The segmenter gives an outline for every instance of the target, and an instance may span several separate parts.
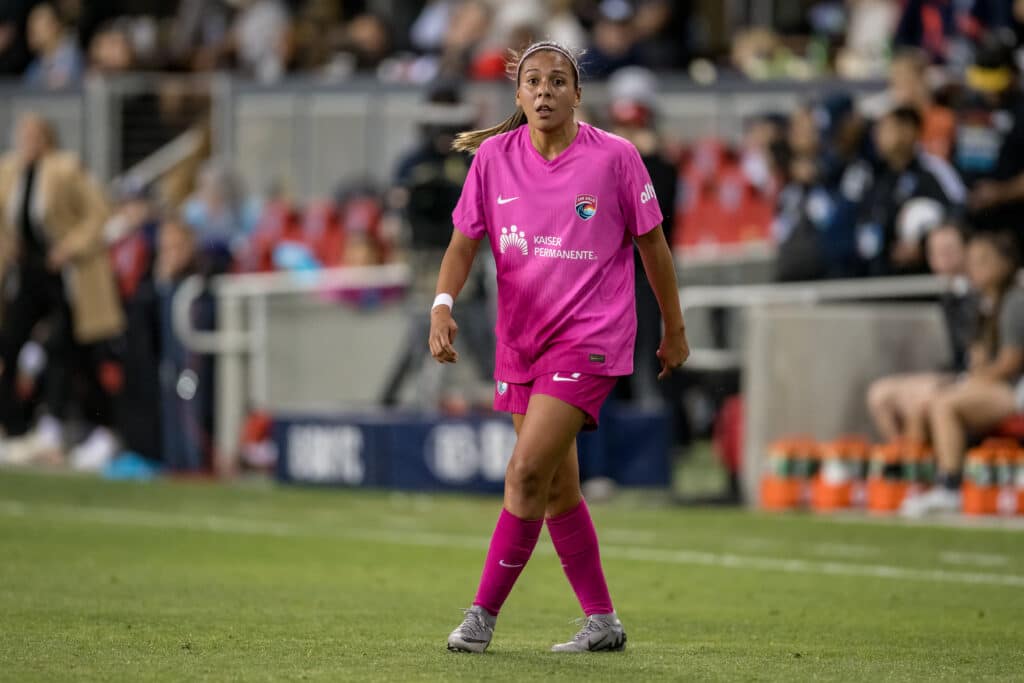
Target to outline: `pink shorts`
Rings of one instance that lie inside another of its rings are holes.
[[[494,407],[496,411],[525,415],[530,398],[534,394],[542,394],[554,397],[579,409],[585,414],[584,430],[592,430],[597,428],[600,409],[617,382],[618,377],[586,374],[577,372],[557,372],[538,376],[529,383],[518,384],[496,381]]]

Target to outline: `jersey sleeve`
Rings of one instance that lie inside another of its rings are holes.
[[[486,233],[486,224],[483,197],[484,188],[483,173],[484,163],[479,152],[473,159],[458,202],[453,212],[452,217],[455,228],[470,238],[476,240],[482,239]]]
[[[664,218],[661,212],[652,180],[640,157],[639,153],[633,145],[628,144],[620,158],[620,168],[622,181],[619,185],[620,204],[622,209],[626,229],[635,237],[649,232],[663,222]]]

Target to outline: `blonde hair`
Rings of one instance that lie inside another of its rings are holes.
[[[521,68],[525,59],[537,52],[547,50],[557,52],[569,61],[573,69],[576,88],[580,88],[580,75],[579,58],[583,52],[574,50],[552,41],[539,41],[521,51],[509,50],[509,58],[506,62],[506,73],[515,80],[517,87]],[[512,131],[527,122],[525,112],[518,106],[514,113],[502,122],[489,128],[462,132],[457,134],[452,144],[452,150],[475,154],[483,142],[491,137]]]

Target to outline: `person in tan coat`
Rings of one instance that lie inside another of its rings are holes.
[[[83,370],[89,385],[99,390],[98,372],[90,357],[89,349],[122,333],[125,322],[102,232],[109,209],[102,189],[73,154],[58,149],[53,128],[37,114],[24,114],[16,122],[12,150],[0,159],[0,417],[9,433],[9,408],[15,404],[15,375],[19,352],[41,321],[46,323],[49,354],[44,402],[46,410],[35,433],[38,448],[59,452],[62,441],[61,425],[70,404],[71,374]],[[85,417],[100,424],[109,420],[108,411],[90,397]],[[105,440],[112,441],[112,434],[104,433]]]

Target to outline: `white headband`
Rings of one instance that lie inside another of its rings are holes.
[[[527,49],[521,56],[517,65],[517,84],[521,71],[522,65],[528,57],[537,52],[544,50],[553,50],[563,55],[572,65],[576,79],[577,85],[579,85],[580,75],[579,66],[576,58],[565,48],[554,43],[543,42],[534,45]]]

